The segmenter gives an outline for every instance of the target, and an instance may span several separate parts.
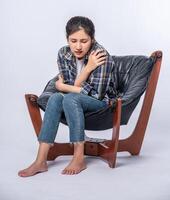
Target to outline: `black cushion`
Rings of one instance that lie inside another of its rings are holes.
[[[113,68],[112,75],[112,79],[108,93],[112,96],[112,93],[116,94],[113,99],[113,107],[108,106],[107,108],[94,112],[85,113],[85,130],[103,130],[107,129],[112,128],[113,120],[113,110],[115,106],[114,102],[116,98],[121,97],[122,101],[121,126],[127,124],[130,117],[132,113],[139,101],[142,95],[146,89],[147,85],[152,69],[154,62],[154,57],[139,56],[135,55],[135,56],[129,55],[131,56],[112,56],[112,61]],[[57,91],[55,87],[55,82],[59,76],[57,75],[52,79],[48,82],[43,92],[38,99],[37,102],[41,109],[45,110],[47,102],[50,96]],[[63,112],[61,122],[67,125],[65,117]]]
[[[37,102],[40,108],[41,108],[44,112],[48,101],[48,100],[53,93],[57,92],[57,90],[55,86],[55,82],[58,80],[58,76],[59,74],[57,75],[49,81],[48,82],[45,87],[41,95],[38,97]]]
[[[142,95],[146,88],[154,62],[154,58],[153,57],[139,56],[113,56],[113,60],[115,67],[113,73],[113,79],[116,83],[116,85],[117,95],[122,98],[123,104],[124,105],[126,105],[130,103]]]

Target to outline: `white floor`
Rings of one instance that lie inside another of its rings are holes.
[[[117,165],[115,169],[109,168],[107,164],[98,158],[92,157],[86,157],[88,168],[78,175],[71,176],[61,175],[61,171],[67,164],[71,158],[70,156],[60,157],[49,163],[49,168],[48,172],[42,173],[32,177],[26,178],[21,178],[17,176],[18,170],[28,166],[34,159],[36,154],[37,146],[36,138],[34,134],[29,120],[24,122],[23,123],[18,130],[13,129],[13,132],[4,131],[2,134],[2,138],[0,148],[1,155],[0,174],[0,200],[51,200],[55,199],[63,200],[67,199],[80,200],[86,199],[87,200],[106,199],[127,200],[125,199],[136,200],[170,200],[170,146],[169,144],[170,136],[162,130],[158,128],[154,129],[154,122],[151,120],[147,129],[146,136],[142,148],[140,156],[131,156],[127,153],[118,153],[117,161]],[[62,132],[67,132],[67,126],[61,125],[56,140],[63,141],[68,139],[68,134]],[[110,130],[99,133],[93,133],[94,138],[98,134],[99,137],[110,137]],[[120,129],[122,133],[129,129],[127,126]],[[91,136],[88,131],[87,135]],[[22,132],[22,127],[25,132]]]

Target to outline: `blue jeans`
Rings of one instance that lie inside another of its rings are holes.
[[[85,133],[84,134],[85,126],[84,112],[91,111],[96,111],[106,107],[107,106],[106,102],[98,100],[89,96],[83,94],[77,93],[70,93],[64,94],[57,92],[56,92],[49,98],[45,112],[43,121],[38,139],[39,141],[47,143],[54,143],[61,117],[62,113],[64,112],[69,129],[70,137],[70,142],[73,142],[84,141]]]

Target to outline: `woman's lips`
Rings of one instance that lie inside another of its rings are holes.
[[[76,54],[80,54],[84,51],[75,51]]]

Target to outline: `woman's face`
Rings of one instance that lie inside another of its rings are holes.
[[[92,43],[92,41],[91,37],[87,34],[85,33],[84,29],[82,29],[78,31],[70,35],[69,35],[68,39],[68,43],[73,54],[76,58],[80,59],[84,57],[87,53],[91,47]]]

